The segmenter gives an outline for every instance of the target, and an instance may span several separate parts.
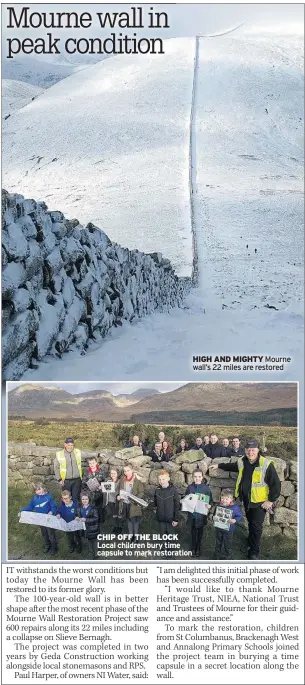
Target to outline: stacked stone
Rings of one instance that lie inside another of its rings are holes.
[[[43,446],[38,446],[34,443],[16,443],[10,442],[8,445],[8,484],[16,486],[28,487],[34,482],[42,482],[46,483],[51,480],[54,480],[54,475],[53,462],[55,454],[55,449]]]
[[[84,353],[90,341],[104,337],[111,328],[121,326],[123,322],[140,318],[156,310],[166,311],[175,306],[180,306],[190,287],[190,279],[180,278],[176,275],[169,261],[157,253],[147,255],[136,250],[129,250],[111,242],[104,232],[90,223],[85,228],[76,220],[68,221],[60,211],[48,211],[46,204],[3,191],[2,202],[2,251],[3,353],[3,379],[8,380],[19,379],[28,368],[35,368],[48,354],[60,357],[66,350],[77,349]]]
[[[202,450],[197,451],[192,450],[179,454],[170,462],[153,463],[149,456],[143,456],[141,448],[135,447],[120,450],[110,449],[101,450],[100,455],[101,463],[108,465],[110,472],[111,466],[115,466],[122,472],[124,464],[128,462],[132,464],[137,475],[144,485],[145,496],[149,499],[153,498],[158,482],[159,471],[164,468],[170,472],[171,481],[178,489],[181,496],[185,494],[186,486],[193,481],[193,472],[196,468],[200,468],[206,476],[215,502],[219,501],[222,490],[228,488],[234,492],[237,474],[218,470],[209,477],[209,467],[212,460],[206,456]],[[33,482],[41,481],[47,484],[54,479],[53,462],[57,448],[37,446],[33,443],[12,443],[8,444],[8,485],[27,487]],[[265,516],[264,535],[271,535],[282,534],[287,537],[295,538],[297,534],[297,488],[298,478],[297,463],[293,461],[287,462],[281,459],[273,458],[281,483],[281,494],[277,502],[274,514]],[[82,465],[85,474],[88,466],[88,457],[97,456],[97,452],[82,450]],[[221,462],[235,462],[235,458],[213,459],[213,464]]]
[[[298,492],[298,465],[296,461],[289,461],[286,466],[286,478],[282,480],[281,487],[281,494],[277,502],[274,517],[274,524],[278,526],[284,536],[289,537],[296,538],[298,529]]]

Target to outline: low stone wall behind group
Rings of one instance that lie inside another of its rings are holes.
[[[222,489],[227,488],[234,490],[237,474],[218,470],[213,476],[209,476],[209,468],[211,461],[202,451],[191,451],[176,455],[170,463],[153,463],[150,457],[142,455],[141,448],[129,448],[120,450],[106,449],[101,451],[100,462],[109,466],[116,466],[122,471],[124,463],[131,462],[138,476],[143,483],[146,497],[152,500],[158,481],[158,471],[163,467],[170,472],[172,481],[182,496],[188,484],[194,481],[192,474],[196,467],[200,467],[208,479],[214,500],[218,502]],[[8,483],[13,486],[28,487],[34,481],[44,481],[47,485],[54,480],[54,473],[53,464],[56,448],[44,446],[37,446],[33,443],[8,443]],[[296,538],[298,517],[297,511],[298,495],[298,482],[297,461],[273,459],[281,482],[281,494],[277,502],[274,515],[266,515],[264,530],[265,535],[282,534],[287,537]],[[96,452],[82,451],[83,467],[85,472],[87,467],[87,461],[90,456],[97,456]],[[235,462],[236,458],[213,459],[213,463],[226,462]]]
[[[157,252],[149,255],[133,250],[129,250],[111,242],[104,232],[90,223],[85,228],[75,219],[68,221],[60,211],[48,211],[47,204],[3,191],[2,200],[2,305],[3,337],[2,342],[3,380],[19,379],[28,368],[36,368],[48,353],[60,357],[65,351],[76,349],[83,353],[87,349],[89,341],[103,338],[111,328],[121,326],[123,322],[140,318],[156,310],[167,311],[172,307],[181,305],[191,285],[190,279],[180,278],[175,274],[170,262]]]

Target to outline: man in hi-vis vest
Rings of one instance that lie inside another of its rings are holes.
[[[74,440],[71,438],[66,438],[64,445],[64,449],[56,452],[56,457],[54,461],[54,471],[56,479],[62,487],[70,492],[73,500],[79,500],[81,488],[82,471],[81,462],[81,450],[74,448]]]
[[[245,456],[238,458],[236,462],[232,462],[213,464],[210,468],[210,476],[218,468],[224,471],[234,472],[238,473],[235,490],[235,498],[239,499],[243,502],[248,523],[249,536],[248,537],[248,559],[258,559],[262,529],[265,517],[267,511],[272,511],[275,502],[280,495],[281,485],[274,463],[270,458],[259,455],[259,443],[255,440],[251,440],[246,443],[245,450]]]

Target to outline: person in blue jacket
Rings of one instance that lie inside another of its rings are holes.
[[[230,510],[231,517],[228,522],[230,523],[229,531],[221,528],[215,527],[216,537],[214,558],[220,558],[222,553],[222,546],[223,548],[223,555],[225,559],[229,559],[232,549],[233,537],[236,524],[242,521],[243,516],[239,506],[234,501],[233,492],[225,488],[221,493],[221,498],[219,504],[217,504],[218,512],[222,509]]]
[[[189,511],[188,516],[191,529],[191,535],[192,555],[200,558],[202,540],[204,527],[207,522],[207,516],[196,512],[190,513]],[[191,494],[201,494],[209,497],[208,509],[210,509],[213,503],[212,494],[203,473],[200,469],[196,469],[193,473],[193,483],[188,486],[185,493],[185,496]]]
[[[47,491],[43,483],[37,483],[35,486],[35,494],[28,504],[19,511],[25,511],[43,514],[49,514],[56,515],[56,505],[51,495]],[[55,530],[52,528],[44,526],[40,526],[42,536],[45,546],[43,550],[45,554],[52,550],[52,553],[56,553],[58,549]]]
[[[62,491],[62,500],[60,504],[57,508],[57,518],[62,518],[68,523],[75,519],[79,519],[78,510],[78,505],[76,501],[72,500],[71,493],[67,490]],[[72,552],[76,549],[77,552],[81,552],[82,548],[81,535],[80,529],[75,531],[70,531],[66,533],[68,543],[69,551]]]

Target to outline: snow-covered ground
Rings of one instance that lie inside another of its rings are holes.
[[[303,139],[303,106],[302,47],[300,42],[298,54],[293,44],[292,58],[288,59],[269,34],[257,41],[255,34],[200,40],[196,113],[196,228],[200,263],[199,270],[203,292],[211,292],[212,306],[217,302],[222,308],[251,310],[270,306],[282,309],[303,299]]]
[[[25,373],[22,380],[63,380],[93,381],[98,379],[127,381],[136,380],[173,380],[178,381],[199,380],[261,380],[275,381],[275,372],[256,372],[253,376],[247,372],[209,372],[193,371],[192,355],[237,355],[266,354],[292,357],[293,361],[285,366],[285,372],[278,372],[276,379],[280,381],[299,380],[302,376],[302,362],[299,356],[303,346],[303,316],[292,311],[222,311],[217,308],[204,311],[204,297],[200,289],[196,289],[186,300],[184,309],[177,308],[172,310],[170,314],[155,313],[143,319],[136,324],[125,324],[100,345],[93,345],[85,356],[81,357],[74,353],[67,354],[60,360],[51,359],[39,365],[39,369]]]
[[[159,251],[171,260],[179,275],[190,276],[192,268],[192,249],[188,184],[188,157],[190,105],[193,75],[194,39],[169,40],[166,54],[141,57],[120,56],[101,62],[67,78],[46,91],[43,96],[5,122],[3,149],[3,183],[8,190],[46,201],[50,209],[60,209],[69,217],[77,217],[82,224],[91,221],[103,229],[111,239],[126,247],[147,252]]]
[[[10,80],[18,80],[31,85],[37,86],[41,88],[49,88],[59,81],[79,70],[86,67],[86,63],[81,64],[67,60],[62,54],[59,58],[40,55],[38,56],[24,55],[10,59],[3,55],[2,62],[2,78]]]
[[[10,79],[2,79],[2,117],[4,118],[12,114],[13,111],[20,109],[25,106],[44,91],[43,89],[33,85],[24,82]]]
[[[25,375],[26,380],[87,379],[129,380],[133,379],[218,379],[218,375],[192,372],[192,354],[270,354],[276,356],[291,356],[294,360],[280,380],[300,378],[300,351],[303,337],[302,288],[303,262],[302,142],[303,108],[302,36],[248,32],[242,28],[233,35],[200,40],[193,123],[189,126],[195,47],[195,39],[171,40],[165,57],[151,60],[118,58],[93,66],[57,85],[5,123],[4,178],[7,189],[46,200],[51,208],[59,209],[84,221],[92,220],[122,244],[146,251],[159,250],[171,260],[181,275],[191,270],[191,243],[188,168],[191,130],[194,166],[192,174],[194,192],[192,199],[198,250],[199,284],[185,302],[185,309],[175,309],[169,314],[154,314],[133,325],[128,324],[82,358],[71,353],[58,360],[53,359]],[[261,378],[274,380],[274,374],[261,374]],[[235,372],[231,379],[238,380],[244,376]]]

